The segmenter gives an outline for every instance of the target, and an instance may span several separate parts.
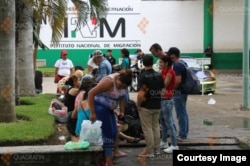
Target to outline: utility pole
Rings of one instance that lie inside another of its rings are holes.
[[[243,36],[244,40],[243,49],[243,102],[242,109],[245,110],[250,110],[249,97],[249,32],[248,34],[249,28],[248,30],[249,24],[249,0],[245,0],[244,5],[244,31]]]

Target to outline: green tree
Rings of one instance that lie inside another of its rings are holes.
[[[63,21],[66,15],[67,0],[16,0],[0,0],[0,7],[0,55],[1,61],[0,69],[2,80],[0,83],[0,122],[12,122],[16,121],[15,104],[15,94],[19,99],[19,88],[25,93],[25,88],[19,86],[20,79],[23,79],[24,74],[29,76],[30,80],[25,78],[25,81],[31,81],[34,85],[34,73],[36,57],[36,49],[40,46],[46,48],[39,39],[40,25],[43,19],[48,19],[49,22],[52,28],[52,42],[59,42],[62,36],[63,30]],[[97,18],[97,23],[99,23],[99,19],[106,16],[107,2],[106,0],[90,0],[86,2],[78,0],[71,0],[75,5],[78,12],[78,23],[75,29],[79,29],[83,25],[85,25],[87,19],[93,17]],[[29,64],[29,68],[25,68],[25,71],[19,72],[14,72],[23,66],[21,65],[26,65]],[[31,62],[32,56],[30,52],[31,48],[31,41],[33,41],[34,46],[33,59],[33,64]],[[24,52],[16,56],[16,46],[19,51]],[[33,90],[33,85],[30,86],[26,92],[32,92],[31,87]],[[18,21],[16,24],[15,11],[17,10]],[[16,65],[16,60],[18,63],[23,60],[27,60],[26,62]],[[33,34],[33,40],[29,40],[31,34]],[[27,24],[27,29],[21,26]],[[18,9],[15,8],[15,2],[17,3]],[[17,33],[17,40],[16,40],[15,29]],[[33,10],[33,16],[29,16],[32,12]],[[15,91],[15,80],[17,86]],[[26,82],[21,84],[25,84],[30,85]],[[31,26],[33,29],[33,33],[32,33]],[[30,50],[26,52],[27,48]],[[31,70],[32,66],[33,65],[33,70]],[[33,19],[33,25],[31,24]]]

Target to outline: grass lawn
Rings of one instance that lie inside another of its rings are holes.
[[[37,70],[41,71],[43,75],[43,77],[54,77],[54,75],[55,69],[53,68],[42,67],[38,67]],[[86,73],[87,73],[87,68],[83,71]]]
[[[41,71],[44,77],[54,77],[54,75],[55,69],[53,68],[39,67],[37,70]]]
[[[16,106],[17,122],[11,123],[0,123],[0,145],[12,145],[29,144],[36,143],[36,144],[45,140],[50,136],[54,134],[55,130],[54,125],[55,121],[53,115],[48,114],[48,110],[51,100],[56,96],[52,94],[40,94],[35,97],[21,97],[21,106]]]

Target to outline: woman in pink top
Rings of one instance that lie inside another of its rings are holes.
[[[125,70],[115,73],[104,77],[94,88],[89,91],[88,97],[90,112],[90,120],[93,121],[98,120],[102,121],[102,130],[103,144],[105,159],[105,166],[113,166],[112,159],[112,149],[118,132],[115,115],[114,111],[119,104],[120,108],[120,112],[119,117],[124,117],[125,99],[125,89],[131,84],[132,80],[132,74],[131,70]]]

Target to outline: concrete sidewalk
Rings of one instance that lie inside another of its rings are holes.
[[[217,78],[217,86],[216,93],[212,95],[189,95],[188,97],[187,108],[189,116],[189,127],[190,129],[188,142],[182,143],[180,144],[209,144],[210,138],[214,138],[214,142],[219,144],[223,144],[232,143],[236,140],[238,140],[243,144],[250,145],[250,111],[243,111],[240,109],[242,104],[242,76],[238,73],[224,73],[226,74],[220,73]],[[56,84],[53,83],[53,78],[45,77],[43,84],[44,89],[44,93],[55,93],[56,89]],[[130,93],[130,99],[136,100],[137,93]],[[212,100],[216,103],[210,104],[207,103]],[[173,113],[175,117],[175,109]],[[177,123],[176,118],[174,123]]]

